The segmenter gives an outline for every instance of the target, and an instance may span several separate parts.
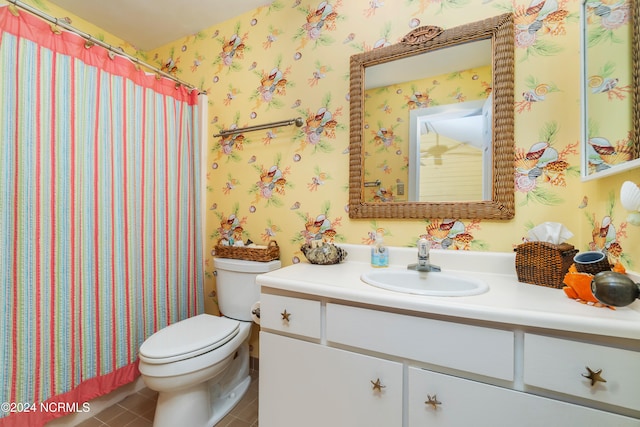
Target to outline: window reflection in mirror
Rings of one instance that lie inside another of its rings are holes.
[[[410,114],[409,173],[409,200],[422,202],[439,201],[476,201],[491,200],[491,96],[487,98],[473,101],[465,101],[457,103],[412,110]]]

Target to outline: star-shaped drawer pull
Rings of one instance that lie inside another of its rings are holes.
[[[375,381],[370,381],[372,385],[373,385],[372,390],[381,392],[383,388],[387,387],[385,386],[381,383],[381,382],[379,378],[374,382]]]
[[[601,382],[605,383],[607,382],[602,376],[602,369],[601,369],[594,371],[591,368],[587,367],[586,368],[588,372],[589,373],[585,374],[583,372],[582,376],[589,379],[591,383],[592,388],[597,382]]]
[[[429,395],[427,395],[427,401],[423,402],[427,405],[431,405],[435,411],[436,408],[437,410],[438,405],[439,405],[443,404],[437,399],[437,395],[435,393],[433,396]]]
[[[291,313],[287,312],[286,308],[281,314],[283,322],[284,321],[289,322],[290,320]]]

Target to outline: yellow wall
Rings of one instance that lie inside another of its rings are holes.
[[[607,245],[626,267],[637,271],[640,254],[640,228],[625,223],[626,213],[619,203],[619,187],[625,179],[640,183],[639,170],[586,183],[580,181],[580,115],[579,0],[560,1],[558,10],[534,24],[536,16],[524,14],[530,2],[522,0],[390,0],[374,10],[369,1],[332,0],[323,11],[318,9],[321,2],[276,0],[270,7],[263,7],[173,43],[148,54],[149,61],[159,66],[172,60],[178,67],[177,76],[209,92],[209,128],[205,202],[208,209],[205,229],[207,248],[205,292],[208,296],[207,312],[217,312],[211,251],[227,224],[242,228],[243,236],[257,242],[278,241],[284,266],[304,258],[299,249],[302,242],[328,230],[334,230],[336,242],[369,243],[377,228],[383,228],[388,246],[412,246],[420,235],[427,235],[435,245],[458,249],[511,251],[534,225],[547,221],[563,222],[576,236],[570,241],[581,250]],[[516,216],[512,221],[458,219],[452,228],[456,234],[442,235],[439,225],[448,219],[428,218],[421,220],[350,220],[345,209],[348,203],[349,85],[349,56],[372,48],[381,38],[392,44],[417,25],[436,25],[449,28],[509,11],[515,12],[517,25],[515,82],[516,108],[515,138]],[[297,117],[305,119],[305,125],[249,133],[224,141],[212,135],[233,125],[241,127]],[[525,155],[543,145],[553,162],[532,164]],[[611,223],[603,239],[599,235],[602,224]],[[610,109],[621,108],[617,100],[611,100]],[[455,239],[464,234],[470,241]]]
[[[588,183],[580,182],[580,115],[579,0],[559,2],[560,8],[543,20],[539,30],[530,32],[536,16],[524,14],[530,3],[523,0],[463,1],[386,1],[380,8],[372,9],[369,1],[329,1],[330,9],[318,10],[320,2],[276,0],[272,5],[241,16],[153,52],[159,63],[171,59],[179,64],[179,77],[208,91],[210,106],[206,203],[209,208],[205,227],[210,250],[221,233],[221,224],[234,214],[246,237],[260,243],[273,238],[278,241],[284,266],[305,259],[299,250],[301,243],[326,229],[335,229],[337,242],[368,243],[377,228],[384,228],[387,245],[412,246],[420,235],[427,235],[434,244],[456,249],[512,251],[532,226],[547,221],[563,222],[576,235],[570,242],[582,250],[607,244],[628,269],[636,269],[640,252],[640,229],[626,224],[626,212],[620,207],[618,191],[623,180],[640,181],[638,170]],[[449,28],[509,11],[517,15],[515,88],[516,100],[516,217],[510,221],[458,219],[447,235],[438,226],[449,219],[435,218],[419,220],[350,220],[345,209],[348,203],[349,81],[349,56],[372,48],[381,38],[392,44],[412,29],[410,25],[436,25]],[[282,127],[271,133],[264,131],[246,133],[235,141],[222,141],[212,135],[233,125],[241,127],[297,117],[305,119],[304,128]],[[211,298],[208,310],[215,310],[213,267],[209,258],[205,286]],[[548,162],[531,163],[525,154],[544,145]],[[268,170],[274,166],[281,172],[280,186],[262,184]],[[607,238],[592,237],[593,230],[610,221]],[[610,109],[620,108],[620,103],[613,99]],[[274,81],[269,79],[269,74],[280,72]]]

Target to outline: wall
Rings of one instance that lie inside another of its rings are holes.
[[[412,246],[419,235],[431,233],[444,219],[404,220],[350,220],[347,213],[348,143],[348,57],[376,46],[383,39],[393,44],[414,26],[434,24],[447,28],[509,11],[515,13],[517,29],[533,29],[516,34],[516,143],[515,164],[519,173],[533,169],[525,161],[526,153],[541,144],[551,146],[559,163],[555,168],[541,168],[541,176],[516,175],[516,218],[507,222],[461,219],[466,232],[473,236],[469,250],[509,251],[523,239],[530,227],[545,221],[564,222],[576,236],[571,241],[583,250],[590,246],[592,228],[610,218],[628,268],[638,256],[638,229],[628,228],[617,195],[621,181],[639,177],[636,171],[586,184],[579,179],[580,110],[579,1],[559,2],[556,12],[547,17],[536,32],[531,25],[537,15],[527,15],[528,2],[444,1],[388,1],[375,8],[370,1],[332,1],[321,10],[322,3],[278,1],[152,52],[158,65],[171,59],[178,64],[178,76],[208,91],[211,116],[207,178],[209,215],[207,219],[207,235],[212,249],[230,217],[242,226],[243,236],[257,242],[277,239],[285,265],[303,259],[298,246],[320,229],[334,229],[337,242],[368,243],[375,228],[384,228],[389,245]],[[299,116],[305,120],[304,128],[282,127],[275,130],[246,133],[234,140],[221,140],[211,135],[231,126],[242,127]],[[267,185],[271,168],[279,178],[279,185]],[[207,288],[213,290],[211,270],[209,266]]]
[[[559,1],[557,10],[536,22],[547,10],[527,16],[528,1],[463,0],[371,2],[367,0],[318,2],[277,0],[272,4],[213,27],[155,51],[153,56],[158,65],[171,59],[178,64],[178,76],[209,92],[210,114],[209,159],[206,172],[208,217],[206,229],[209,249],[213,249],[224,228],[235,221],[234,227],[241,226],[243,236],[257,242],[278,241],[284,266],[305,259],[298,248],[303,242],[331,229],[337,242],[369,243],[377,228],[383,228],[388,245],[412,246],[420,235],[427,235],[436,246],[475,250],[512,251],[532,226],[547,221],[563,222],[576,236],[569,241],[581,250],[613,243],[615,261],[619,260],[629,269],[636,268],[640,254],[640,230],[625,223],[626,213],[620,206],[618,192],[623,180],[640,181],[638,170],[588,183],[580,181],[580,112],[579,1]],[[418,220],[350,220],[345,209],[348,201],[349,57],[384,42],[395,43],[414,26],[433,24],[448,28],[506,12],[516,14],[516,125],[516,217],[511,221],[495,221],[460,219],[444,234],[440,225],[451,220],[437,218]],[[242,127],[297,117],[305,119],[304,128],[283,127],[272,130],[246,133],[236,139],[222,140],[211,135],[232,126]],[[552,165],[535,168],[527,162],[526,154],[541,146],[548,147]],[[215,310],[215,292],[212,262],[208,259],[205,288],[211,297],[208,310]],[[604,240],[598,236],[603,225],[610,224]],[[610,108],[620,105],[612,98]]]
[[[617,250],[613,253],[626,267],[637,271],[640,253],[640,228],[627,225],[617,194],[623,180],[640,181],[638,170],[583,184],[579,176],[580,107],[579,0],[559,1],[557,10],[534,22],[545,10],[527,16],[528,1],[520,0],[391,0],[380,2],[344,0],[324,2],[277,0],[270,5],[215,26],[144,55],[148,61],[160,66],[172,61],[177,67],[178,77],[208,91],[210,119],[206,176],[208,214],[205,231],[209,253],[206,262],[205,292],[210,295],[206,308],[210,313],[217,311],[211,251],[226,229],[233,228],[244,237],[260,243],[273,239],[278,241],[284,266],[305,258],[298,249],[303,242],[331,229],[336,241],[368,244],[377,227],[384,229],[388,245],[412,246],[420,235],[427,235],[435,245],[474,250],[511,251],[534,225],[550,220],[565,223],[576,236],[569,241],[582,250],[605,244]],[[516,156],[516,217],[509,221],[480,221],[461,218],[452,225],[456,235],[442,235],[442,217],[419,220],[351,220],[345,210],[348,200],[349,56],[372,48],[381,40],[394,43],[415,26],[432,24],[448,28],[506,12],[515,12],[518,31],[516,39]],[[231,126],[242,127],[297,117],[305,119],[302,129],[291,126],[251,133],[223,140],[212,135]],[[526,154],[540,145],[549,147],[557,160],[550,166],[535,168],[526,163]],[[90,33],[92,29],[73,17],[73,24]],[[131,47],[106,37],[107,41],[131,51]],[[602,239],[599,235],[602,225],[610,224]],[[459,235],[465,236],[465,245],[455,244]],[[619,108],[614,98],[610,108]]]

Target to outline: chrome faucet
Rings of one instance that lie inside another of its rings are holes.
[[[430,244],[428,240],[424,238],[420,238],[417,244],[418,250],[418,263],[414,264],[409,264],[406,269],[415,270],[421,272],[437,272],[441,271],[441,267],[430,264],[429,259],[429,254]]]

